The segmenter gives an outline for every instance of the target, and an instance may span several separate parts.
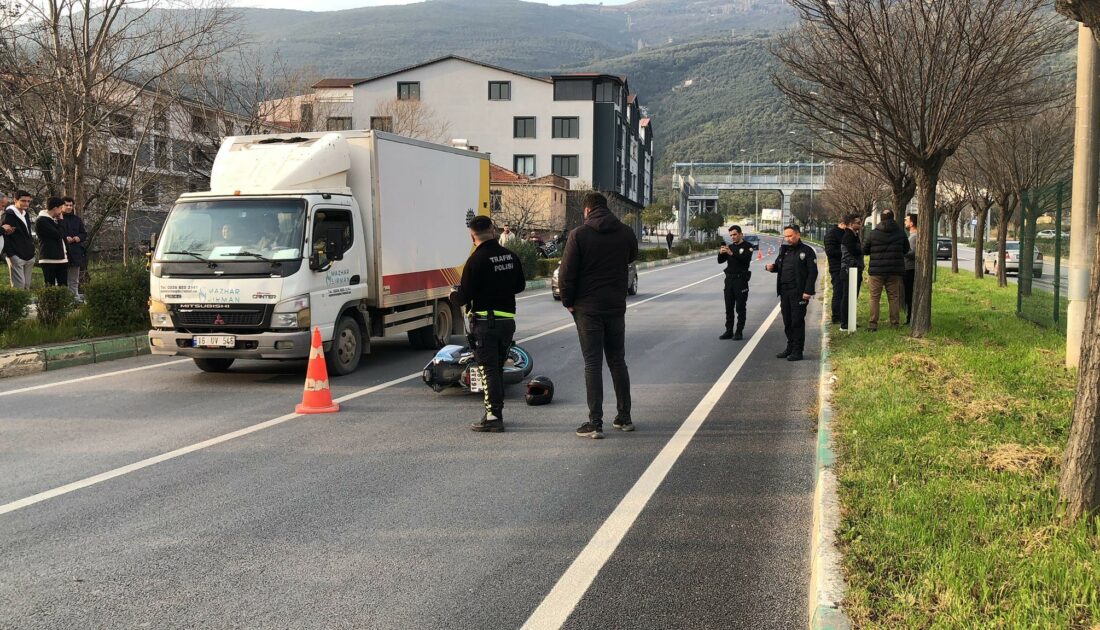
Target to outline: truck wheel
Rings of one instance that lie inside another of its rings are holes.
[[[351,317],[343,316],[338,320],[329,350],[325,354],[326,366],[330,375],[343,376],[354,372],[358,366],[362,353],[362,346],[361,333],[358,322]]]
[[[451,308],[449,303],[441,301],[436,303],[434,318],[434,324],[429,336],[425,339],[431,344],[427,349],[438,349],[443,347],[448,344],[452,333],[453,319]]]
[[[231,358],[193,358],[194,362],[199,369],[205,372],[212,373],[222,373],[227,371],[235,361]]]

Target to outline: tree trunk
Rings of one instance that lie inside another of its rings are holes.
[[[986,225],[988,216],[989,206],[987,206],[983,209],[976,206],[979,211],[977,218],[976,229],[974,238],[975,260],[975,277],[980,280],[984,278],[984,256],[985,234]]]
[[[959,274],[958,248],[958,242],[959,238],[958,231],[958,226],[959,214],[952,218],[951,227],[951,239],[952,243],[951,256],[951,269],[952,273]]]
[[[998,238],[997,271],[998,287],[1007,287],[1007,275],[1005,271],[1006,245],[1007,239],[1008,225],[1014,213],[1016,204],[1016,198],[1010,193],[1001,194],[998,221]]]
[[[940,165],[926,167],[917,171],[919,195],[918,200],[918,208],[919,216],[916,260],[911,321],[911,336],[918,338],[924,337],[931,329],[931,312],[932,286],[935,260],[934,247],[936,240],[937,225],[936,216],[936,198]]]
[[[1100,506],[1100,256],[1095,256],[1093,260],[1088,304],[1082,340],[1078,379],[1069,438],[1064,455],[1059,487],[1060,501],[1065,509],[1065,518],[1071,522],[1088,515],[1096,513]]]

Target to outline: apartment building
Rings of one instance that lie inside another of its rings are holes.
[[[652,122],[645,116],[637,95],[631,93],[626,77],[595,73],[560,74],[546,77],[531,75],[452,55],[366,79],[340,78],[323,80],[314,84],[312,93],[265,104],[265,120],[293,128],[314,131],[346,129],[378,129],[442,143],[464,146],[490,154],[493,163],[532,179],[555,175],[569,180],[572,197],[592,189],[613,195],[613,204],[625,212],[643,207],[652,201],[654,136]]]

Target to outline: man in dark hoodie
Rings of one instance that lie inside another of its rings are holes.
[[[566,243],[559,272],[559,280],[562,303],[574,316],[584,361],[589,420],[576,430],[577,436],[598,439],[603,438],[603,356],[606,355],[616,394],[617,414],[612,426],[623,431],[632,431],[629,373],[625,361],[625,317],[628,282],[628,265],[637,258],[638,246],[635,233],[608,210],[606,197],[598,193],[589,193],[584,200],[585,223],[571,232]]]
[[[904,232],[895,220],[893,211],[887,210],[882,213],[882,220],[872,231],[865,241],[863,249],[869,257],[868,269],[870,296],[870,314],[868,329],[873,332],[878,328],[881,294],[885,288],[888,297],[890,326],[896,327],[900,325],[900,315],[905,267],[905,256],[909,249],[909,242]]]
[[[845,214],[837,225],[830,228],[825,234],[823,241],[833,290],[831,302],[831,323],[843,325],[846,291],[846,277],[841,275],[842,261],[841,247],[843,238],[848,231],[848,225],[853,220],[851,214]]]

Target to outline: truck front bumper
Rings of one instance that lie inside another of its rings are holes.
[[[198,358],[253,359],[303,359],[309,356],[311,341],[310,330],[282,332],[267,332],[256,334],[235,334],[237,347],[232,349],[226,348],[198,348],[191,345],[193,338],[197,335],[169,330],[150,330],[149,335],[150,350],[152,355],[179,356]]]

